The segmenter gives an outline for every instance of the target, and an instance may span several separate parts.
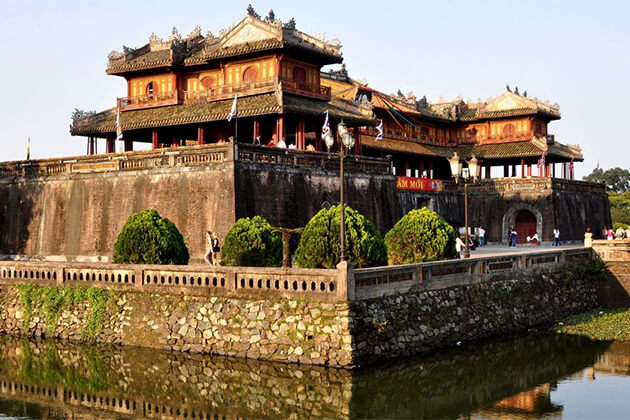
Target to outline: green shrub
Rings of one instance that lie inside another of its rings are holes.
[[[624,229],[627,229],[628,225],[624,223],[619,222],[615,222],[614,224],[613,222],[613,230],[615,230],[615,231],[620,227]]]
[[[131,264],[170,264],[187,265],[189,260],[189,253],[182,236],[178,229],[169,219],[161,217],[156,210],[145,210],[129,217],[122,229],[114,246],[113,262]]]
[[[385,236],[388,253],[388,260],[390,265],[404,264],[453,258],[456,254],[455,243],[457,235],[454,228],[435,212],[424,207],[418,210],[412,210],[399,220],[395,225]]]
[[[306,226],[301,237],[299,245],[296,251],[297,262],[300,267],[309,268],[335,268],[340,259],[340,206],[333,206],[327,209],[320,210],[309,222]],[[362,215],[348,206],[345,206],[345,244],[347,260],[357,268],[386,265],[387,253],[385,244],[375,226]]]
[[[268,222],[263,218],[259,216],[251,218],[241,218],[233,225],[225,238],[222,249],[221,264],[228,266],[257,266],[261,267],[270,266],[281,266],[282,260],[282,240],[280,234],[273,231]]]

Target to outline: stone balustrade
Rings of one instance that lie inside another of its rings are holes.
[[[474,258],[459,260],[449,260],[396,266],[361,269],[354,270],[354,297],[358,300],[366,299],[407,292],[414,290],[435,290],[475,283],[492,281],[496,276],[514,275],[518,279],[517,273],[524,273],[537,268],[553,268],[568,263],[579,263],[588,261],[592,259],[591,249],[586,248],[574,248],[554,251],[545,251],[515,255]]]
[[[131,265],[88,263],[69,263],[14,261],[0,262],[0,284],[12,284],[26,282],[51,286],[68,286],[81,285],[128,291],[139,291],[197,296],[215,296],[258,299],[274,298],[302,299],[329,302],[338,302],[367,299],[417,290],[433,290],[493,280],[497,275],[510,275],[537,268],[553,268],[567,263],[584,262],[592,259],[591,248],[571,248],[514,255],[473,258],[465,260],[449,260],[396,266],[356,269],[340,264],[337,269],[315,269],[251,267],[144,265]]]

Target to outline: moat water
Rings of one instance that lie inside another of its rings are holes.
[[[353,371],[252,361],[229,358],[170,353],[146,349],[80,345],[47,341],[32,341],[0,337],[0,419],[183,419],[188,420],[282,418],[401,418],[508,419],[553,418],[622,419],[630,416],[630,342],[595,342],[584,338],[551,334],[532,333],[525,336],[447,350],[428,356]]]

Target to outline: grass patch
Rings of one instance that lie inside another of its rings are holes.
[[[614,309],[596,309],[580,314],[571,316],[560,322],[556,332],[560,333],[585,336],[595,340],[613,340],[630,341],[630,309],[622,308]]]

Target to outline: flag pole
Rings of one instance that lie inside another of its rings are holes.
[[[236,115],[235,122],[235,135],[234,142],[237,143],[238,135],[238,115]]]

